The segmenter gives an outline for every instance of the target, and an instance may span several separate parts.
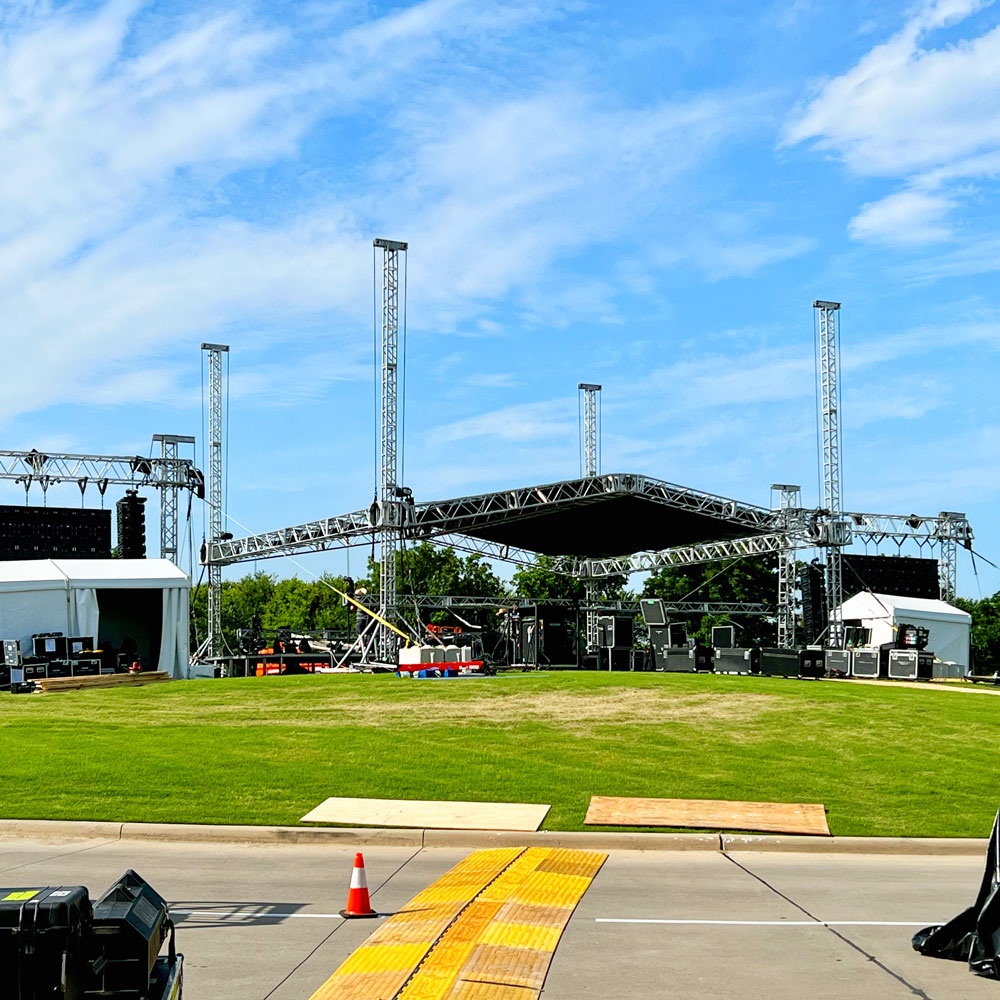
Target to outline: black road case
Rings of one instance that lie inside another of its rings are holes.
[[[3,996],[12,1000],[75,1000],[83,996],[88,970],[84,950],[92,928],[92,908],[87,889],[81,886],[57,886],[50,887],[0,888],[0,972],[4,980]]]

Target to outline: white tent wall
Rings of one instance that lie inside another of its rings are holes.
[[[956,662],[963,674],[967,671],[970,660],[971,615],[942,601],[862,592],[853,596],[841,605],[842,620],[861,620],[864,627],[872,629],[872,645],[876,646],[895,640],[898,625],[907,624],[928,628],[929,633],[928,649],[938,660]]]
[[[175,678],[188,678],[190,674],[190,662],[188,650],[189,592],[187,587],[173,587],[163,589],[163,622],[159,655],[159,669],[167,671]]]
[[[62,586],[47,590],[37,589],[25,592],[0,592],[0,639],[18,639],[22,650],[31,652],[31,635],[43,631],[63,631],[67,622],[67,591],[64,580]],[[45,628],[38,623],[49,623]]]
[[[86,635],[100,641],[100,590],[162,590],[162,618],[159,624],[158,669],[166,671],[176,678],[188,677],[188,618],[190,579],[169,560],[145,560],[36,560],[0,563],[0,638],[17,638],[26,654],[31,651],[31,635],[38,632],[63,631],[68,635]]]
[[[67,600],[69,622],[67,634],[71,636],[91,636],[98,637],[99,615],[97,592],[92,588],[72,588],[67,580],[68,589]]]

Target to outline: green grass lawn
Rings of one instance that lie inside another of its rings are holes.
[[[492,800],[552,803],[544,829],[580,830],[591,794],[823,802],[828,806],[831,831],[838,835],[987,836],[1000,798],[1000,698],[977,694],[922,691],[895,684],[875,686],[727,676],[573,673],[446,681],[419,681],[358,675],[177,682],[132,689],[0,697],[0,817],[157,822],[291,824],[327,796]]]

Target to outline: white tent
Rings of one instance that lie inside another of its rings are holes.
[[[897,627],[903,623],[928,628],[929,634],[928,651],[933,652],[937,660],[955,662],[963,675],[968,671],[969,661],[971,615],[941,600],[898,596],[861,592],[842,603],[841,608],[842,620],[860,620],[863,626],[871,629],[873,647],[895,640]]]
[[[0,561],[0,639],[19,639],[23,652],[30,653],[32,633],[61,632],[69,636],[91,636],[98,642],[111,636],[118,645],[123,634],[137,635],[149,644],[148,655],[156,658],[158,668],[177,678],[188,676],[189,577],[168,559],[59,560]]]

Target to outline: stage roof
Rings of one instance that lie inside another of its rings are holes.
[[[554,556],[604,557],[767,533],[776,529],[775,513],[766,509],[635,474],[610,474],[415,506],[414,522],[432,534],[461,534],[508,546]]]
[[[224,565],[299,551],[318,551],[337,546],[370,545],[387,529],[401,534],[405,540],[431,539],[446,545],[479,544],[519,551],[521,559],[533,553],[581,558],[615,557],[697,543],[723,541],[783,530],[782,513],[636,474],[616,473],[430,502],[375,503],[370,508],[247,537],[212,542],[209,548],[211,562]],[[508,555],[490,552],[501,560]]]

